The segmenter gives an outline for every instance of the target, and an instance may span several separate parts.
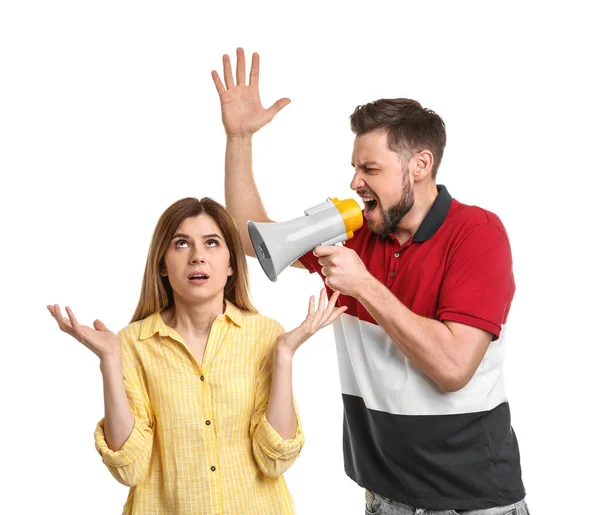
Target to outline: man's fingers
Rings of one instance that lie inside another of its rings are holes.
[[[271,106],[271,107],[267,109],[268,115],[269,113],[270,118],[272,118],[282,109],[292,101],[288,98],[282,98],[278,100]]]
[[[249,86],[258,87],[259,79],[259,57],[258,53],[253,53],[252,57],[250,73],[249,78]]]
[[[225,82],[226,89],[231,89],[235,85],[234,83],[231,65],[229,56],[225,53],[223,56],[223,74]]]
[[[245,85],[246,77],[245,55],[242,48],[237,48],[236,52],[237,56],[236,71],[236,77],[237,85]]]
[[[226,90],[218,74],[214,69],[211,73],[212,78],[218,93],[220,97],[224,95],[226,92]]]
[[[313,249],[313,254],[317,257],[329,256],[338,252],[339,247],[337,247],[334,245],[319,245]]]
[[[329,254],[331,255],[323,256],[319,257],[318,262],[321,266],[335,265],[335,255],[333,254]]]

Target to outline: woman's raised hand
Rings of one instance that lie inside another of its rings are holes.
[[[317,309],[314,308],[315,296],[310,296],[308,311],[306,318],[298,327],[289,332],[282,334],[279,338],[279,344],[288,350],[293,353],[307,340],[319,330],[328,325],[338,318],[347,308],[348,306],[336,307],[336,303],[340,293],[336,290],[327,303],[326,296],[326,289],[323,288],[320,293]]]
[[[99,320],[95,320],[92,327],[80,325],[69,307],[66,307],[68,318],[63,316],[59,306],[57,304],[46,306],[57,322],[60,329],[80,342],[97,355],[101,360],[107,358],[120,352],[120,339],[112,332]]]

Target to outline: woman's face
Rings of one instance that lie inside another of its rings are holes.
[[[161,271],[161,276],[167,276],[175,296],[192,303],[202,303],[213,300],[219,296],[223,297],[224,288],[228,277],[234,274],[230,262],[230,253],[225,241],[223,234],[213,218],[205,214],[201,214],[195,217],[186,218],[178,228],[170,243],[164,258],[165,267]]]

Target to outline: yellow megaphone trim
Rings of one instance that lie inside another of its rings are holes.
[[[331,200],[340,213],[343,219],[346,231],[347,237],[349,239],[353,237],[355,231],[362,227],[363,223],[363,218],[362,211],[359,204],[353,199],[346,199],[341,201],[337,198],[334,197],[329,199]]]

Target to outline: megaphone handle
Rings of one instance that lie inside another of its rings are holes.
[[[322,245],[326,246],[327,245],[334,245],[337,243],[345,241],[347,237],[346,233],[343,233],[343,234],[333,238],[321,244]]]

